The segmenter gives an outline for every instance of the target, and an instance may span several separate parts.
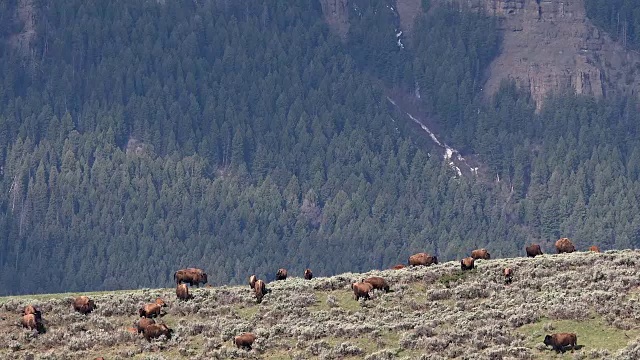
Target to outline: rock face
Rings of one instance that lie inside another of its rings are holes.
[[[484,88],[489,96],[497,91],[502,80],[513,79],[521,86],[529,88],[539,111],[545,96],[551,92],[559,92],[570,90],[576,93],[600,97],[615,93],[635,93],[640,83],[640,78],[633,69],[640,64],[639,53],[627,51],[607,35],[598,30],[586,17],[584,0],[454,0],[457,4],[495,16],[499,19],[499,26],[504,36],[500,54],[491,65],[488,71],[488,79]]]
[[[322,9],[325,19],[328,24],[330,29],[339,35],[342,39],[346,39],[349,28],[349,7],[348,0],[320,0]]]

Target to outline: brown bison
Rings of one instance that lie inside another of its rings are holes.
[[[146,304],[141,308],[139,310],[139,316],[141,317],[145,317],[149,318],[158,316],[162,316],[161,312],[161,308],[167,306],[161,298],[157,298],[155,302],[150,304]]]
[[[36,319],[41,320],[41,310],[33,305],[28,305],[24,307],[23,311],[23,315],[27,315],[31,314],[35,315]]]
[[[76,298],[75,298],[72,303],[74,310],[82,314],[86,315],[90,313],[95,309],[97,308],[93,300],[92,300],[86,296],[80,296]]]
[[[23,316],[21,320],[21,325],[25,328],[32,330],[36,329],[38,333],[44,333],[45,331],[44,326],[41,319],[37,318],[35,314],[28,314]]]
[[[399,270],[405,268],[405,265],[401,264],[398,264],[392,267],[390,268],[394,270]]]
[[[313,278],[313,274],[311,270],[310,269],[306,269],[304,272],[304,279],[309,280],[311,280]]]
[[[472,270],[475,268],[474,261],[475,263],[475,259],[472,257],[467,257],[461,260],[461,270],[465,271],[466,270]]]
[[[483,249],[477,249],[472,251],[471,253],[471,257],[475,260],[479,259],[488,260],[490,259],[490,254],[486,249],[482,248]]]
[[[265,294],[268,292],[266,288],[266,284],[261,280],[257,280],[255,283],[254,288],[254,292],[256,297],[257,303],[261,303],[262,300]]]
[[[601,252],[599,247],[595,245],[594,245],[589,248],[589,251],[597,253],[600,253]]]
[[[247,351],[251,350],[252,345],[256,339],[256,335],[252,333],[244,333],[242,334],[234,337],[233,340],[235,344],[238,348],[243,348],[247,350]]]
[[[551,335],[546,335],[544,340],[544,344],[548,346],[552,346],[556,352],[564,352],[567,346],[571,346],[571,350],[573,351],[577,345],[577,335],[574,333],[556,333]]]
[[[137,333],[143,333],[144,331],[149,325],[156,324],[155,320],[150,318],[142,318],[135,323],[135,328],[136,326]]]
[[[276,280],[285,280],[287,277],[287,270],[283,268],[278,269],[278,270],[276,274]]]
[[[437,257],[426,253],[416,253],[418,254],[411,255],[408,260],[408,264],[411,266],[428,266],[432,264],[438,264],[438,260]]]
[[[170,339],[173,332],[173,330],[167,327],[166,324],[149,324],[144,330],[144,338],[150,342],[152,338],[157,338],[163,335],[168,339]]]
[[[183,269],[179,270],[174,273],[174,279],[177,283],[175,284],[188,283],[192,286],[195,284],[198,288],[200,283],[205,284],[207,283],[207,275],[202,269],[194,268]]]
[[[189,292],[188,288],[186,284],[178,284],[176,290],[176,294],[178,299],[183,300],[188,300],[192,298],[192,296]]]
[[[362,282],[360,283],[352,283],[351,287],[354,293],[354,298],[355,300],[359,300],[360,298],[364,298],[364,299],[369,301],[370,297],[369,293],[373,290],[373,286],[369,283],[366,283]]]
[[[512,269],[507,267],[503,271],[504,278],[505,284],[510,284],[512,283],[513,271]]]
[[[559,238],[561,239],[557,240],[555,244],[557,251],[558,254],[563,253],[571,253],[575,251],[575,247],[573,243],[567,238]]]
[[[373,289],[378,290],[384,290],[386,294],[387,293],[389,292],[389,285],[387,281],[383,278],[382,277],[372,276],[361,281],[364,283],[368,283],[372,285]]]
[[[255,284],[257,280],[257,276],[254,274],[249,277],[249,284],[252,289],[253,289]]]
[[[526,251],[527,257],[532,257],[532,258],[539,255],[543,255],[540,245],[536,244],[530,244],[532,245],[526,247],[525,249]]]

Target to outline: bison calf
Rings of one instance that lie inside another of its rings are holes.
[[[387,293],[389,292],[389,285],[387,281],[384,278],[375,276],[374,277],[370,277],[363,280],[361,281],[364,283],[368,283],[372,285],[373,289],[378,290],[384,290],[386,294]]]
[[[159,299],[156,299],[155,303],[149,304],[144,305],[143,307],[139,309],[139,313],[140,317],[145,317],[149,318],[158,316],[162,316],[161,312],[161,308],[167,306],[161,298],[157,298]]]
[[[354,293],[354,299],[356,300],[360,300],[358,299],[363,298],[366,300],[370,300],[370,297],[369,292],[373,291],[373,287],[370,283],[366,283],[362,282],[360,283],[353,283],[351,286]]]
[[[33,305],[27,305],[23,310],[23,315],[27,315],[31,314],[35,315],[35,316],[37,320],[41,320],[41,310]]]
[[[473,257],[467,257],[461,260],[461,270],[465,271],[466,270],[473,270],[475,267],[474,263],[475,261]]]
[[[234,337],[234,342],[237,347],[246,349],[247,351],[251,350],[253,344],[256,338],[256,335],[252,333],[244,333],[242,334]]]
[[[599,247],[594,245],[589,248],[590,253],[591,252],[599,253],[601,252]]]
[[[171,339],[171,335],[173,332],[173,330],[168,328],[165,324],[151,324],[144,329],[144,338],[150,342],[152,338],[157,338],[163,335],[168,339]]]
[[[313,278],[313,274],[311,270],[310,269],[306,269],[304,272],[304,279],[309,280],[311,280]]]
[[[44,333],[45,331],[44,326],[41,319],[37,318],[35,314],[28,314],[23,316],[21,320],[21,325],[25,328],[27,328],[31,330],[37,330],[38,333]]]
[[[192,296],[189,292],[188,288],[186,284],[178,284],[176,290],[176,294],[178,299],[183,300],[188,300],[192,298]]]
[[[398,264],[392,267],[390,268],[394,270],[399,270],[405,268],[405,265],[401,264]]]
[[[253,289],[257,280],[257,276],[254,274],[249,277],[249,284],[252,289]]]
[[[574,333],[557,333],[550,335],[546,335],[544,340],[544,344],[548,346],[552,346],[556,352],[564,352],[567,346],[571,346],[571,350],[573,351],[577,345],[577,335]]]

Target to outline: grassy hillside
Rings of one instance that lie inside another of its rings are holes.
[[[203,288],[194,290],[195,300],[178,303],[173,289],[149,289],[89,294],[99,306],[98,310],[86,317],[73,312],[69,304],[74,294],[64,294],[0,298],[0,357],[4,359],[76,359],[103,356],[107,359],[165,359],[180,358],[203,359],[247,358],[274,359],[471,359],[536,359],[540,358],[587,359],[631,359],[640,357],[640,327],[636,321],[640,310],[640,280],[637,273],[638,251],[624,250],[599,254],[587,253],[479,261],[476,270],[462,273],[457,262],[449,262],[427,268],[375,271],[364,274],[349,273],[306,281],[298,277],[267,285],[272,290],[260,305],[256,304],[248,286]],[[176,331],[170,341],[157,340],[148,343],[141,337],[127,330],[137,318],[137,309],[143,303],[152,301],[160,295],[170,305],[162,320]],[[356,302],[353,298],[348,284],[367,275],[380,275],[389,280],[394,291],[386,294],[377,292],[371,301]],[[30,302],[41,306],[48,330],[45,334],[34,336],[28,331],[16,326],[22,307]],[[546,332],[576,332],[581,349],[558,356],[541,344]],[[231,342],[233,335],[252,330],[259,336],[251,352],[236,349]],[[500,273],[506,265],[515,270],[514,284],[505,287]]]

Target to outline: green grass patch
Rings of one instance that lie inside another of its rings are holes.
[[[476,272],[476,268],[472,270],[463,271],[461,270],[457,270],[454,272],[446,274],[440,277],[438,281],[442,284],[447,287],[449,287],[450,283],[455,282],[466,279],[468,275]]]
[[[528,346],[534,349],[539,344],[543,343],[545,335],[554,333],[569,332],[576,333],[578,338],[578,345],[583,347],[579,351],[598,349],[605,349],[614,352],[627,346],[630,341],[636,338],[640,334],[640,330],[634,329],[625,331],[608,325],[600,318],[596,318],[579,321],[573,320],[551,320],[543,317],[541,320],[535,323],[522,326],[517,331],[527,336]],[[542,352],[535,350],[539,355],[546,354],[544,355],[554,354],[553,350],[549,349]],[[549,324],[553,324],[553,330],[545,331],[544,327]],[[566,352],[563,358],[571,358],[570,352]]]
[[[236,312],[241,318],[246,319],[250,319],[259,312],[259,307],[256,305],[252,306],[247,306],[241,307],[236,309]]]
[[[0,303],[3,303],[14,300],[21,301],[27,300],[38,301],[42,301],[72,297],[75,297],[83,295],[91,297],[100,296],[108,296],[110,297],[121,294],[123,295],[140,293],[146,290],[141,289],[135,290],[123,290],[107,291],[85,292],[53,293],[55,294],[36,294],[26,295],[10,296],[0,297]],[[172,289],[153,289],[154,292],[162,292],[169,291]]]
[[[313,311],[329,311],[331,307],[330,308],[329,304],[327,300],[331,295],[336,301],[337,307],[345,310],[354,311],[359,311],[361,307],[358,301],[354,300],[353,296],[353,292],[350,290],[335,290],[331,291],[315,291],[316,298],[318,299],[318,302],[314,305],[309,308]]]

